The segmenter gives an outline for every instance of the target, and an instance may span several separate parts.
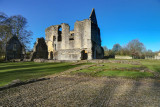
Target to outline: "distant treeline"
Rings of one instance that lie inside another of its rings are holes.
[[[122,46],[119,44],[118,43],[114,45],[112,49],[109,49],[105,46],[103,46],[104,50],[105,58],[114,58],[115,56],[115,55],[130,56],[131,56],[135,59],[144,59],[146,57],[155,57],[153,56],[157,55],[158,52],[152,52],[152,50],[146,50],[146,48],[143,43],[142,43],[137,39],[135,39],[131,41],[127,44],[128,45]]]

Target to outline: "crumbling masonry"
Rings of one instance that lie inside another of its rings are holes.
[[[72,31],[70,31],[70,26],[67,24],[63,23],[60,25],[55,25],[48,27],[45,31],[46,36],[45,40],[48,47],[48,59],[63,60],[85,60],[98,59],[102,59],[104,55],[104,52],[102,46],[101,48],[101,43],[100,30],[98,26],[96,16],[95,11],[93,8],[90,16],[89,19],[86,19],[82,21],[76,21],[74,26],[74,30]]]

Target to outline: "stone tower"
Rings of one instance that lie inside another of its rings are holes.
[[[103,48],[101,46],[100,30],[97,23],[97,17],[96,19],[95,9],[92,9],[89,19],[86,19],[82,21],[76,21],[74,25],[74,30],[72,31],[70,31],[70,27],[68,24],[64,23],[63,23],[59,25],[54,25],[49,27],[45,30],[46,38],[46,43],[48,47],[48,57],[49,59],[62,60],[84,60],[99,59],[103,58],[104,54]]]

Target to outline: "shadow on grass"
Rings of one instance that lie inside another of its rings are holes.
[[[39,67],[49,65],[56,65],[60,63],[19,63],[14,65],[12,63],[11,67],[9,64],[9,66],[7,65],[0,67],[1,70],[5,70],[14,69],[25,68],[29,67],[28,68],[32,67],[36,67],[41,66]]]
[[[160,73],[160,65],[154,65],[152,66],[155,71]]]
[[[64,66],[64,64],[57,66],[43,66],[41,67],[37,66],[37,68],[33,68],[23,69],[11,70],[7,72],[0,72],[0,86],[7,84],[13,80],[19,79],[23,81],[26,80],[30,79],[37,78],[53,74],[57,73],[62,72],[71,68],[72,68],[82,65],[82,64],[73,65],[69,64],[66,64],[66,62]]]

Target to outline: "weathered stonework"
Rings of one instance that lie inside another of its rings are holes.
[[[93,9],[89,18],[82,21],[76,21],[74,25],[74,31],[70,31],[70,26],[67,24],[63,23],[60,25],[54,25],[49,27],[45,30],[46,38],[46,43],[48,47],[48,57],[49,59],[64,60],[83,60],[88,59],[86,60],[97,59],[102,59],[104,55],[104,52],[102,47],[101,46],[100,30],[98,26],[96,17],[95,12],[95,10]]]
[[[45,38],[37,38],[37,41],[34,46],[33,52],[31,54],[31,60],[35,59],[44,58],[42,59],[47,59],[48,57],[48,48],[44,39]]]
[[[7,43],[6,48],[6,60],[22,60],[24,57],[25,52],[24,47],[20,42],[17,36],[15,35],[12,37],[11,37]]]

